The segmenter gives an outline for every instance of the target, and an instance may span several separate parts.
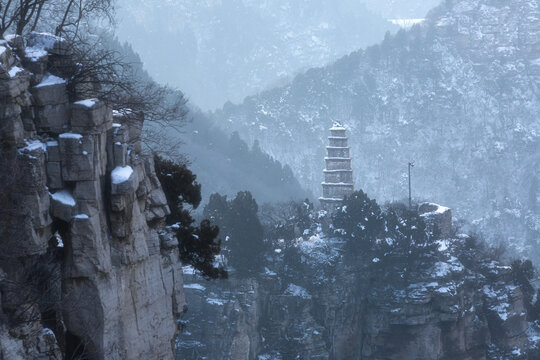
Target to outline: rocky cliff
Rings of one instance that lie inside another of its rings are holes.
[[[84,98],[64,77],[66,68],[76,66],[67,43],[62,39],[46,34],[31,33],[26,39],[16,36],[8,36],[0,42],[0,135],[1,147],[0,286],[0,359],[60,359],[78,356],[95,359],[173,359],[177,329],[176,316],[183,311],[184,301],[182,273],[175,241],[160,233],[163,218],[170,212],[154,169],[153,160],[141,152],[141,134],[143,114],[127,111],[115,112],[100,100]]]
[[[378,257],[365,263],[359,257],[348,262],[343,238],[325,237],[320,233],[307,238],[288,241],[278,240],[266,254],[265,271],[250,278],[236,278],[220,283],[203,282],[195,275],[186,275],[186,295],[190,305],[179,344],[179,358],[270,359],[495,359],[534,359],[531,354],[538,341],[539,328],[529,321],[524,293],[512,273],[512,268],[497,261],[479,256],[471,261],[474,250],[463,251],[470,238],[444,233],[437,242],[438,261],[421,275],[404,279],[378,267]],[[444,229],[451,220],[450,209],[425,203],[423,216],[428,224],[435,224]]]

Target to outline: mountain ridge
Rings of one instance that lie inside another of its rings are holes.
[[[229,131],[237,131],[249,141],[259,139],[262,148],[278,160],[291,166],[300,182],[317,194],[320,190],[327,130],[335,119],[347,124],[351,132],[350,140],[357,186],[387,201],[404,198],[406,193],[406,163],[416,159],[416,166],[413,172],[413,192],[463,210],[458,215],[483,226],[492,226],[489,235],[514,233],[513,237],[537,241],[540,222],[530,193],[539,192],[534,180],[538,177],[540,126],[535,119],[540,107],[538,99],[538,79],[540,75],[539,42],[535,35],[539,30],[539,10],[537,1],[521,0],[508,4],[489,0],[477,1],[449,1],[430,11],[424,23],[393,35],[387,35],[382,43],[343,57],[329,66],[311,69],[299,75],[288,85],[249,97],[240,105],[228,104],[212,114],[216,124]],[[503,230],[500,217],[504,218],[510,229]],[[293,144],[284,150],[283,143]],[[518,205],[525,203],[525,211]]]

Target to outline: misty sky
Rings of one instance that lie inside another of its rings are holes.
[[[226,101],[241,102],[246,96],[287,83],[296,74],[310,68],[323,66],[351,52],[381,41],[387,31],[395,32],[398,28],[387,20],[398,18],[423,18],[428,10],[437,4],[439,0],[367,0],[363,2],[355,0],[326,1],[322,0],[298,1],[284,0],[264,1],[242,0],[204,1],[182,0],[167,1],[149,0],[122,0],[119,5],[119,21],[118,34],[121,41],[128,41],[140,55],[147,70],[158,82],[167,83],[184,91],[193,104],[205,110],[220,108]]]

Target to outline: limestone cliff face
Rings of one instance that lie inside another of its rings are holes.
[[[63,355],[82,355],[94,359],[173,359],[177,328],[176,316],[184,310],[182,270],[178,258],[176,241],[160,231],[164,218],[169,212],[165,197],[155,173],[152,158],[141,153],[141,134],[143,115],[128,111],[114,112],[99,99],[80,99],[77,93],[67,94],[68,82],[62,78],[64,67],[74,65],[69,49],[63,40],[50,35],[33,33],[26,39],[15,36],[0,40],[0,83],[1,193],[0,288],[1,292],[0,359],[61,359]]]
[[[476,267],[464,264],[456,256],[456,249],[465,238],[451,236],[447,233],[439,243],[440,259],[423,275],[403,281],[381,279],[367,272],[366,268],[343,261],[343,242],[339,239],[313,237],[297,243],[300,262],[294,263],[282,244],[277,247],[284,250],[267,254],[266,271],[250,279],[233,279],[219,283],[204,282],[195,276],[186,276],[186,296],[191,308],[185,319],[185,330],[180,336],[179,358],[196,358],[200,356],[229,359],[396,359],[459,359],[470,360],[493,359],[534,359],[526,354],[538,340],[536,326],[527,321],[527,311],[522,290],[513,280],[511,268],[494,261],[487,261]],[[436,226],[444,233],[451,219],[450,209],[425,203],[422,207],[428,226]]]

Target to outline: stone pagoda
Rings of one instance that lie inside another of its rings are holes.
[[[354,190],[352,171],[351,164],[350,150],[348,146],[348,139],[346,135],[346,130],[340,123],[335,123],[330,129],[329,144],[327,147],[327,157],[325,157],[326,167],[324,171],[325,180],[322,184],[323,190],[323,195],[319,198],[322,208],[331,212],[341,205],[344,198],[352,194]]]

